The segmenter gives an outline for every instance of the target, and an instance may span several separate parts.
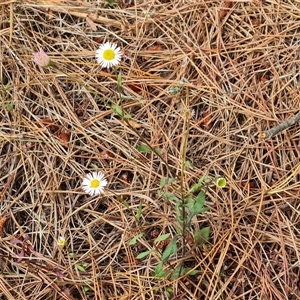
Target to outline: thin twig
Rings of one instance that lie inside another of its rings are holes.
[[[267,139],[272,137],[278,133],[286,129],[295,125],[300,119],[300,112],[298,112],[298,113],[289,119],[270,129],[260,134],[260,138]]]

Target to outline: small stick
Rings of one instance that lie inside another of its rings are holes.
[[[267,139],[272,137],[278,133],[296,124],[300,119],[300,110],[298,113],[289,119],[270,129],[260,134],[259,137],[263,139]]]

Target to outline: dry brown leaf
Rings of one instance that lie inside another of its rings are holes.
[[[70,140],[70,133],[68,132],[63,132],[59,133],[58,137],[61,141],[63,145],[63,146],[67,148]]]
[[[97,27],[95,23],[87,16],[86,18],[86,22],[89,27],[90,27],[92,31],[97,31]]]
[[[2,237],[3,236],[3,232],[5,224],[8,218],[6,216],[2,216],[4,217],[1,217],[0,222],[0,237]]]
[[[120,121],[125,125],[129,123],[129,125],[133,128],[137,129],[142,127],[142,125],[133,120],[128,120],[127,122],[123,120]]]
[[[170,237],[165,240],[158,243],[156,247],[158,248],[156,249],[164,250],[169,243],[171,242],[172,238]]]
[[[105,159],[113,159],[114,157],[114,155],[110,152],[108,150],[104,150],[99,154],[99,158],[100,160]]]
[[[198,122],[199,125],[202,125],[205,130],[209,131],[211,129],[212,125],[212,113],[206,112],[204,113],[203,113],[202,117]]]
[[[233,5],[233,1],[225,1],[225,2],[222,8],[219,13],[220,20],[221,19],[223,19],[225,17],[229,10]]]
[[[255,26],[259,26],[260,24],[260,23],[259,19],[255,18],[251,20],[252,25]]]
[[[163,50],[162,46],[158,45],[155,45],[150,47],[146,50],[151,51],[163,51]]]
[[[56,131],[60,128],[59,127],[54,121],[50,119],[44,118],[45,119],[40,119],[40,122],[39,120],[38,125],[40,125],[40,127],[43,127],[39,124],[41,124],[49,128],[50,130],[55,132]]]

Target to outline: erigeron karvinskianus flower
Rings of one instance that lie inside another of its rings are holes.
[[[40,48],[39,50],[40,51],[33,54],[33,58],[32,60],[38,65],[42,67],[47,67],[51,65],[51,60],[49,56],[45,53],[43,49]]]
[[[221,177],[217,177],[215,180],[215,182],[217,186],[217,187],[222,188],[224,188],[226,186],[226,182],[227,183],[225,178]]]
[[[104,192],[104,188],[107,184],[107,180],[105,178],[103,173],[101,172],[94,172],[90,174],[87,174],[82,183],[82,189],[88,194],[92,196],[95,196],[100,194]]]
[[[61,236],[58,238],[57,245],[61,247],[65,247],[66,245],[66,241],[65,237]]]
[[[102,44],[96,52],[96,59],[99,64],[104,68],[110,68],[110,67],[118,65],[120,62],[122,57],[122,53],[120,47],[117,46],[117,44],[109,42],[105,42],[107,43]]]

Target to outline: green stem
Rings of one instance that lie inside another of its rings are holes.
[[[182,150],[181,165],[181,175],[180,182],[181,190],[182,212],[182,220],[183,218],[182,227],[182,237],[183,247],[182,254],[184,258],[185,256],[185,250],[186,238],[185,238],[187,226],[187,218],[186,209],[185,205],[187,196],[185,192],[184,180],[185,176],[186,154],[188,145],[188,141],[190,126],[190,112],[186,110],[188,109],[188,105],[185,105],[184,110],[184,124],[183,128],[184,132],[184,138]],[[188,89],[187,91],[187,97],[188,95]]]

